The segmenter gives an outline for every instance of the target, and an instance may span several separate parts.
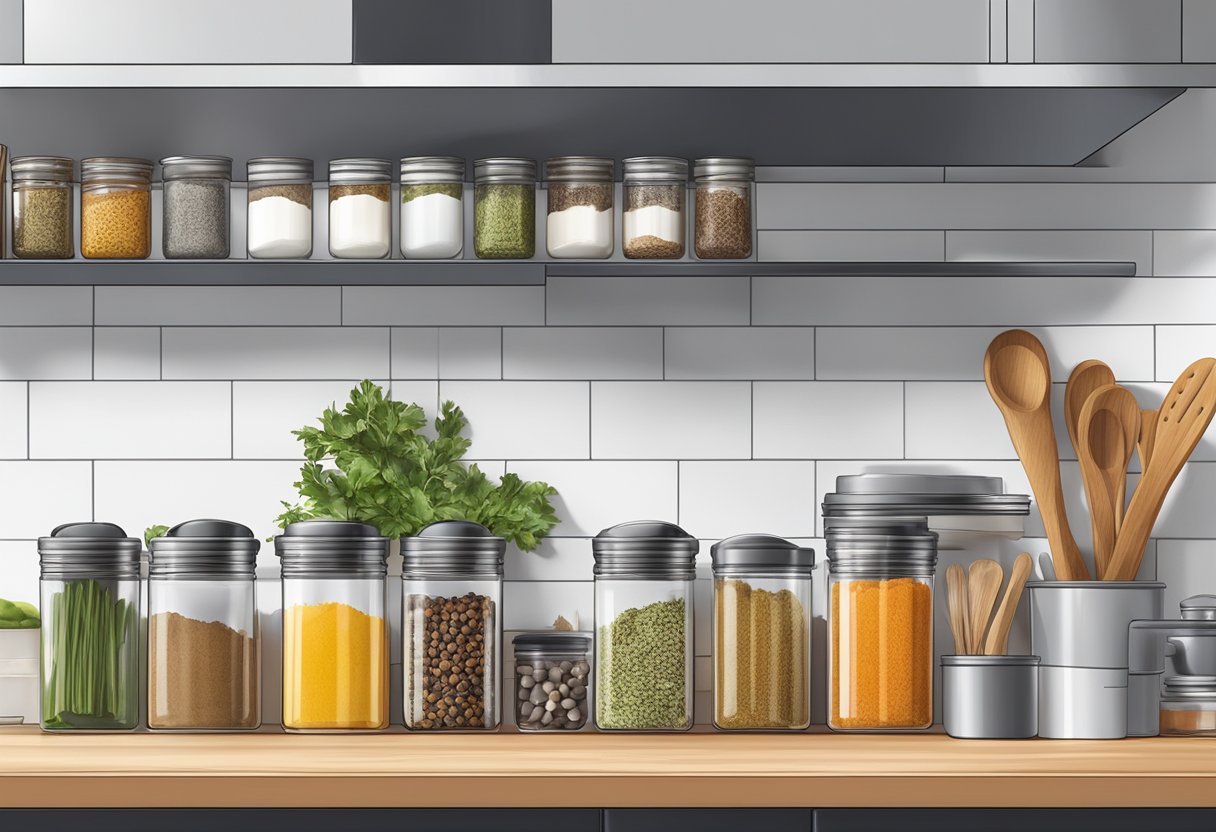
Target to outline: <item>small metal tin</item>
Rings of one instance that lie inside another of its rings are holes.
[[[1183,620],[1216,620],[1216,595],[1196,595],[1183,600],[1180,604],[1181,616]]]
[[[242,578],[255,579],[256,557],[261,545],[250,529],[242,524],[221,520],[203,519],[184,522],[172,528],[162,536],[151,540],[149,544],[149,577],[153,579],[188,580]]]
[[[592,541],[592,549],[595,562],[593,572],[595,577],[622,579],[690,580],[695,577],[695,557],[699,549],[699,541],[675,524],[659,521],[634,521],[616,525],[600,532]]]
[[[964,656],[941,657],[943,717],[944,728],[951,737],[966,739],[1022,739],[1034,737],[1038,732],[1038,674],[1040,659],[1036,656]]]
[[[506,539],[494,535],[485,527],[469,521],[450,520],[432,523],[421,530],[416,536],[403,539],[401,545],[403,560],[403,579],[455,577],[462,578],[502,578]]]

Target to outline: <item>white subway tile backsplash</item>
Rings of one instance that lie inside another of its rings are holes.
[[[700,538],[721,538],[748,532],[763,532],[790,538],[814,536],[816,514],[815,463],[796,461],[688,461],[680,463],[680,490],[679,523],[690,533]]]
[[[231,458],[231,386],[223,382],[35,382],[30,385],[30,458],[35,459],[102,459]],[[87,414],[88,426],[82,426],[82,414]]]
[[[664,335],[660,328],[600,327],[551,327],[547,328],[507,328],[503,330],[503,363],[504,379],[588,379],[661,379],[663,375]]]
[[[505,578],[509,581],[591,581],[593,577],[593,560],[590,540],[586,538],[571,538],[547,537],[535,551],[525,552],[509,544],[505,556]]]
[[[749,321],[749,282],[747,277],[679,277],[667,278],[614,276],[610,277],[550,277],[548,281],[546,323],[554,325],[610,326],[746,325]]]
[[[25,459],[27,455],[28,428],[27,409],[27,386],[26,382],[4,381],[0,383],[0,459]]]
[[[822,231],[782,230],[760,230],[757,235],[758,260],[763,261],[937,261],[944,259],[945,248],[943,231],[876,231],[854,230]]]
[[[460,327],[462,328],[440,328],[438,338],[438,362],[439,378],[450,379],[498,379],[502,377],[502,345],[503,331],[498,328]]]
[[[85,286],[41,286],[21,285],[17,286],[0,286],[0,326],[56,326],[89,325],[93,323],[93,288]]]
[[[882,459],[902,458],[904,454],[903,384],[897,383],[863,382],[756,382],[754,398],[754,457],[759,458],[794,458],[817,459],[870,458]]]
[[[237,459],[281,459],[300,460],[303,456],[303,445],[291,432],[306,426],[316,426],[323,411],[335,403],[340,411],[348,399],[351,389],[357,385],[358,381],[263,381],[259,382],[235,382],[232,386],[232,456]],[[436,383],[429,382],[433,390]]]
[[[589,391],[587,382],[473,381],[442,381],[439,392],[442,400],[451,399],[460,405],[469,421],[470,427],[466,434],[473,442],[471,453],[474,457],[513,459],[586,459],[589,455]]]
[[[86,327],[0,327],[0,379],[23,380],[63,380],[88,379],[92,377],[92,331]]]
[[[946,259],[950,261],[1127,261],[1135,262],[1137,275],[1154,274],[1154,251],[1153,231],[1106,231],[1078,230],[1056,231],[999,231],[949,231],[945,233]],[[1167,273],[1156,269],[1157,274]]]
[[[269,326],[282,325],[317,326],[341,324],[341,287],[217,286],[97,286],[96,290],[96,323],[100,325],[138,326],[142,325],[187,326]]]
[[[1160,540],[1156,542],[1157,556],[1157,579],[1166,584],[1164,609],[1166,618],[1177,618],[1180,612],[1179,602],[1193,595],[1206,594],[1216,594],[1216,540]]]
[[[1171,488],[1154,529],[1154,536],[1162,538],[1216,538],[1216,514],[1212,510],[1212,494],[1216,492],[1216,462],[1192,462],[1187,464]]]
[[[40,569],[37,542],[33,540],[0,540],[0,572],[3,576],[3,589],[5,600],[25,601],[38,605],[40,588]],[[40,533],[47,534],[52,530],[49,528]]]
[[[404,379],[439,379],[439,329],[431,327],[418,327],[416,328],[395,328],[391,330],[391,369],[393,378]]]
[[[160,378],[161,348],[161,330],[154,327],[99,327],[92,330],[93,338],[93,379],[98,380],[154,380]]]
[[[597,460],[579,461],[508,462],[507,470],[526,480],[546,482],[558,489],[559,494],[553,501],[561,521],[550,534],[564,536],[591,537],[607,527],[626,521],[654,517],[673,520],[677,515],[678,474],[676,462],[630,462]]]
[[[545,288],[538,286],[429,286],[345,286],[342,301],[342,323],[352,325],[433,326],[461,326],[538,325],[544,323]]]
[[[751,391],[749,382],[592,382],[592,457],[599,459],[714,459],[747,458],[751,456]]]
[[[912,459],[1015,459],[1016,455],[1002,417],[983,382],[909,382],[905,389],[906,419],[906,457]]]
[[[505,581],[503,588],[504,628],[511,630],[546,630],[552,628],[558,616],[562,616],[577,629],[590,629],[594,621],[594,595],[592,582],[534,581]]]
[[[1210,277],[1216,276],[1216,230],[1198,230],[1178,231],[1160,230],[1153,232],[1154,258],[1154,273],[1160,275]]]
[[[1156,350],[1156,379],[1161,382],[1170,383],[1174,382],[1186,368],[1197,359],[1208,356],[1216,356],[1216,325],[1210,326],[1163,326],[1157,328]]]
[[[2,539],[32,539],[47,535],[58,525],[93,518],[91,463],[74,461],[15,461],[0,463],[0,504],[5,505]]]
[[[384,378],[389,375],[389,331],[383,328],[325,327],[234,327],[196,328],[165,328],[163,335],[163,378],[168,379],[333,379]]]
[[[808,380],[815,378],[816,331],[810,328],[694,327],[673,327],[665,330],[664,337],[665,375],[667,379]]]

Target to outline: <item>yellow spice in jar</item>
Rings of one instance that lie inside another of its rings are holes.
[[[388,652],[384,618],[369,615],[347,604],[331,602],[293,606],[284,611],[283,632],[283,724],[286,728],[303,729],[373,730],[387,727],[389,703]]]
[[[85,258],[102,259],[129,258],[138,259],[147,258],[151,251],[151,194],[147,189],[111,191],[99,193],[84,191],[81,197],[81,253]]]

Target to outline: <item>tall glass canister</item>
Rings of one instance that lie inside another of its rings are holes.
[[[329,164],[329,250],[332,257],[342,259],[382,259],[388,257],[391,249],[391,164],[388,160],[371,158],[333,159]]]
[[[713,629],[714,696],[714,725],[721,730],[804,730],[810,725],[810,713],[812,586],[814,551],[766,534],[748,534],[724,539],[711,548],[714,583]]]
[[[685,256],[688,161],[674,157],[634,157],[623,160],[623,254],[630,259],[679,259]]]
[[[417,731],[451,731],[495,729],[500,722],[499,691],[501,668],[503,559],[507,542],[477,523],[455,520],[432,523],[414,537],[402,539],[403,573],[403,621],[404,727]]]
[[[141,541],[127,536],[121,527],[111,523],[87,522],[61,525],[39,540],[42,628],[42,687],[41,726],[45,731],[132,730],[138,725],[139,674],[140,568]]]
[[[545,164],[547,199],[546,246],[549,256],[555,259],[603,259],[611,256],[614,249],[614,161],[609,158],[582,156],[567,156],[548,159]]]
[[[372,525],[348,521],[312,520],[290,524],[274,542],[281,561],[283,593],[283,728],[295,732],[346,732],[383,730],[389,723],[389,652],[385,594],[387,542]]]
[[[535,252],[536,220],[535,212],[536,164],[532,159],[509,157],[478,159],[474,164],[474,251],[478,259],[527,259],[533,257]]]
[[[256,729],[260,723],[260,638],[255,591],[256,556],[261,545],[250,529],[238,523],[219,520],[195,520],[179,524],[149,543],[148,618],[148,728],[157,731],[235,731]]]
[[[698,540],[674,524],[657,521],[639,521],[620,524],[603,531],[593,539],[596,638],[595,645],[595,723],[600,730],[682,731],[693,725],[693,590]]]

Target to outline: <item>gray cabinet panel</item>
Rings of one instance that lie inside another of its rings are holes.
[[[1182,0],[1035,0],[1035,60],[1039,63],[1163,63],[1180,61],[1182,46]]]
[[[22,37],[23,33],[22,22],[22,0],[0,0],[0,64],[16,64],[22,62]]]
[[[1183,62],[1203,63],[1216,62],[1216,0],[1183,0]]]
[[[354,63],[364,64],[545,64],[550,62],[551,0],[441,0],[354,0]]]

